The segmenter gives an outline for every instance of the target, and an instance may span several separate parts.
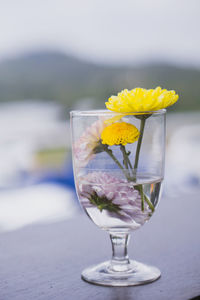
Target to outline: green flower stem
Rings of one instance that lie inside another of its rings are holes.
[[[144,211],[144,202],[145,200],[151,210],[153,213],[155,209],[153,205],[146,195],[145,194],[143,190],[143,188],[142,184],[138,185],[133,187],[137,190],[138,190],[141,196],[141,210]]]
[[[134,176],[134,174],[133,169],[130,161],[128,156],[130,155],[126,152],[126,150],[125,146],[121,145],[120,148],[123,154],[125,169],[114,155],[111,149],[108,148],[108,145],[106,145],[102,144],[102,147],[105,152],[109,155],[122,171],[123,172],[125,177],[129,182],[132,181],[136,181],[136,178],[133,179],[130,175],[129,171],[128,166],[129,165]],[[142,184],[134,186],[135,189],[138,190],[141,196],[141,210],[144,211],[144,201],[148,204],[149,208],[154,212],[155,209],[153,205],[146,195],[144,193]],[[141,132],[143,137],[144,126],[145,124],[145,119],[141,119],[141,124],[143,120],[143,126],[142,123],[140,129],[143,128]],[[138,152],[137,165],[138,163],[139,155],[142,139],[141,137],[141,139],[139,149],[137,152]],[[139,144],[139,139],[138,142]],[[137,148],[138,150],[138,145]],[[128,170],[128,175],[127,173]]]
[[[144,193],[143,196],[144,194],[144,199],[149,206],[152,211],[153,213],[155,209],[153,205],[146,195]]]
[[[142,118],[141,116],[140,130],[140,134],[137,145],[136,154],[135,158],[134,169],[137,169],[139,160],[139,157],[141,146],[142,141],[143,137],[145,124],[146,118],[144,115]]]
[[[142,185],[139,185],[138,188],[139,191],[141,196],[141,210],[144,211],[144,194]]]
[[[104,150],[113,160],[119,167],[123,172],[128,181],[130,181],[130,179],[128,175],[127,177],[127,173],[126,171],[114,155],[111,149],[110,148],[109,150],[107,145],[104,145],[102,144]]]
[[[131,162],[129,158],[129,156],[131,152],[129,150],[127,154],[126,149],[124,145],[123,148],[124,146],[124,151],[126,156],[127,162],[131,170],[133,169]]]
[[[127,155],[126,150],[124,145],[120,145],[120,149],[123,155],[124,163],[124,164],[126,168],[127,170],[128,168],[128,164],[127,157],[128,159]]]
[[[124,145],[120,145],[120,149],[123,155],[123,159],[124,165],[126,169],[125,168],[128,177],[130,178],[131,176],[130,177],[129,166],[128,168],[129,164],[128,159],[129,161],[128,155],[127,153]]]
[[[130,167],[133,172],[133,168],[132,165],[128,156],[128,153],[127,156],[127,160]]]
[[[150,116],[148,115],[144,115],[140,117],[141,122],[140,125],[140,134],[137,145],[136,152],[134,167],[134,170],[137,170],[139,160],[139,156],[142,142],[144,131],[146,119]],[[153,205],[146,195],[145,194],[143,190],[143,186],[139,184],[137,188],[135,187],[140,193],[141,197],[141,208],[143,212],[144,210],[144,201],[146,201],[146,202],[153,213],[155,209]],[[136,181],[136,175],[134,175],[134,181]]]

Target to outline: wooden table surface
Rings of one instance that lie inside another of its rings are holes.
[[[85,216],[81,214],[70,220],[61,223],[33,225],[16,231],[0,234],[0,300],[38,300],[42,299],[71,300],[106,300],[131,300],[137,300],[141,299],[150,300],[184,300],[196,297],[200,294],[200,203],[199,193],[198,195],[171,198],[164,197],[151,221],[137,231],[132,233],[129,248],[129,256],[137,260],[157,266],[162,272],[161,278],[153,283],[141,286],[129,287],[107,287],[97,286],[84,282],[80,276],[82,269],[90,265],[110,259],[111,253],[111,246],[108,234],[98,228]]]

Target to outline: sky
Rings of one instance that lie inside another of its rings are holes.
[[[102,63],[135,64],[152,61],[163,61],[179,65],[190,66],[200,68],[200,0],[194,0],[83,0],[7,0],[0,0],[0,26],[1,30],[0,39],[0,60],[26,52],[45,49],[57,50],[93,61]]]

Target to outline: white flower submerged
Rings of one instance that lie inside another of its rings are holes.
[[[105,211],[112,217],[119,218],[127,222],[133,222],[135,227],[139,227],[145,223],[149,218],[151,214],[151,211],[145,202],[144,211],[141,210],[141,197],[139,192],[134,188],[133,183],[127,181],[113,176],[105,172],[91,172],[85,176],[79,177],[78,182],[78,187],[81,198],[81,202],[84,208],[95,207],[101,211]]]

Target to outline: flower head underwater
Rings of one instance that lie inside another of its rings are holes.
[[[161,89],[161,87],[158,87],[154,89],[149,89],[137,88],[130,90],[125,89],[120,92],[117,96],[111,96],[106,103],[106,108],[112,111],[124,113],[141,112],[154,111],[162,109],[172,105],[178,100],[179,96],[172,90],[169,91],[165,89]]]
[[[138,140],[140,134],[137,128],[133,125],[129,123],[123,122],[117,122],[119,123],[114,123],[104,128],[101,134],[102,144],[106,144],[110,146],[115,145],[124,145],[133,143]]]
[[[144,211],[141,211],[141,197],[138,191],[134,189],[133,185],[125,180],[115,177],[105,172],[92,172],[83,177],[79,177],[78,182],[78,187],[81,197],[81,202],[84,208],[96,207],[99,208],[97,202],[91,201],[94,194],[98,201],[99,206],[102,204],[103,209],[110,215],[114,217],[122,219],[132,223],[133,227],[138,228],[148,220],[150,216],[150,210],[147,204],[145,203]],[[118,206],[118,210],[114,210],[112,209]],[[106,198],[107,204],[105,201]],[[100,202],[103,201],[103,203]]]

